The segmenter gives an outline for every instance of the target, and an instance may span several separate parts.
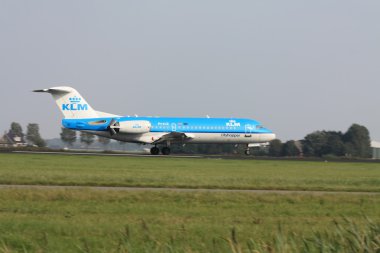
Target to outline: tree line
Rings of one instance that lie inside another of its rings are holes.
[[[61,137],[62,142],[63,142],[70,147],[72,147],[75,142],[77,141],[77,132],[73,130],[65,128],[61,128],[60,139]],[[92,133],[82,132],[81,130],[79,138],[80,142],[85,144],[87,148],[92,144],[95,142],[95,135],[91,134]],[[100,136],[97,136],[97,138],[98,142],[102,144],[104,149],[106,149],[107,145],[110,143],[111,139]]]
[[[20,137],[22,141],[34,146],[41,147],[46,147],[46,141],[41,137],[40,132],[39,125],[35,123],[29,123],[27,126],[26,135],[23,131],[21,124],[16,122],[12,122],[8,131],[7,134],[13,137]],[[76,142],[77,138],[77,131],[72,130],[64,128],[61,128],[60,136],[62,141],[63,142],[70,147]],[[87,148],[95,141],[95,135],[88,133],[84,132],[80,132],[80,142],[85,144]],[[110,139],[108,138],[98,136],[98,141],[103,145],[105,149],[108,144],[110,143]]]
[[[297,142],[291,140],[284,143],[277,139],[270,142],[268,153],[269,156],[277,157],[290,156],[300,156],[321,157],[326,156],[347,157],[370,158],[372,153],[371,152],[370,136],[368,130],[365,126],[354,124],[344,133],[337,131],[316,131],[305,136],[301,141]]]
[[[370,135],[367,127],[357,124],[352,124],[345,133],[338,131],[316,131],[306,135],[301,141],[290,140],[283,143],[278,139],[271,141],[267,148],[257,148],[252,151],[253,155],[259,156],[282,157],[295,157],[299,156],[318,157],[328,156],[345,157],[352,157],[367,158],[371,157]],[[245,145],[221,144],[173,144],[171,147],[173,153],[206,154],[236,154],[243,153]],[[12,122],[9,132],[20,137],[25,138],[31,144],[41,147],[45,147],[46,143],[42,138],[39,132],[39,125],[35,123],[31,123],[27,125],[27,131],[24,135],[21,125],[15,122]],[[77,140],[77,131],[61,127],[60,139],[70,148]],[[96,136],[90,133],[80,132],[79,137],[79,141],[88,147],[96,141]],[[112,139],[97,136],[97,141],[102,144],[103,148],[106,149]]]
[[[16,137],[20,137],[23,142],[26,138],[26,140],[29,144],[34,145],[38,147],[45,147],[46,143],[39,133],[39,125],[35,123],[29,123],[27,126],[27,130],[25,135],[20,124],[16,122],[12,122],[10,128],[8,132],[9,135]]]

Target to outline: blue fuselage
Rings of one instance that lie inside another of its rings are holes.
[[[259,122],[250,119],[232,118],[180,118],[158,117],[105,117],[103,118],[69,119],[63,119],[62,123],[64,127],[75,130],[88,131],[95,134],[122,141],[148,144],[152,144],[170,142],[195,143],[226,143],[243,144],[266,143],[274,139],[275,135],[272,131],[262,126]]]
[[[63,119],[62,124],[64,127],[75,130],[103,131],[107,131],[107,128],[112,119],[116,119],[118,122],[131,121],[149,121],[151,125],[150,132],[172,132],[195,133],[252,133],[250,134],[259,133],[273,133],[269,129],[265,128],[257,121],[249,119],[242,119],[238,118],[234,119],[228,118],[181,118],[159,117],[120,117],[118,118],[102,118],[80,119]]]

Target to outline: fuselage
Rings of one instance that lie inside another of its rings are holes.
[[[231,143],[240,144],[263,143],[269,142],[275,138],[275,134],[270,130],[262,126],[259,122],[250,119],[236,118],[182,118],[160,117],[118,117],[116,118],[107,117],[103,118],[69,119],[63,119],[62,124],[64,127],[75,130],[89,131],[95,134],[123,141],[149,144],[155,142],[161,137],[163,133],[184,133],[191,138],[184,140],[174,140],[171,142],[206,143]],[[132,131],[127,133],[120,132],[112,137],[109,132],[109,126],[112,120],[122,123],[133,122],[136,129],[136,133]],[[149,122],[149,129],[145,132],[137,131],[141,128],[140,124],[134,122]]]
[[[36,92],[50,93],[64,117],[61,124],[66,128],[82,131],[90,132],[93,134],[121,141],[154,145],[151,149],[151,154],[155,155],[159,154],[160,148],[156,146],[162,144],[161,153],[167,156],[170,152],[170,143],[218,143],[247,144],[245,153],[249,155],[249,148],[257,145],[264,145],[275,138],[275,134],[255,120],[240,118],[181,118],[159,117],[122,117],[118,115],[97,111],[91,107],[78,91],[71,87],[65,86],[36,90]]]

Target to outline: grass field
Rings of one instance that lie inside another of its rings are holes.
[[[272,161],[205,159],[150,158],[138,157],[114,157],[51,155],[11,154],[0,154],[0,184],[32,184],[85,185],[126,186],[173,187],[206,188],[249,189],[275,189],[308,190],[355,191],[380,191],[380,163],[309,162],[289,161]]]
[[[257,249],[263,245],[284,248],[289,247],[289,251],[277,251],[281,252],[295,252],[290,250],[291,244],[302,245],[303,241],[314,238],[313,230],[321,234],[335,232],[337,227],[334,221],[338,221],[343,227],[351,227],[352,223],[345,225],[344,216],[356,222],[360,227],[366,224],[365,215],[379,222],[380,196],[350,196],[342,195],[336,196],[328,195],[322,196],[300,195],[283,196],[277,195],[261,195],[237,193],[212,193],[140,192],[114,192],[75,190],[0,190],[0,251],[13,250],[19,252],[188,252],[232,252],[231,242],[236,241],[241,248],[247,252],[249,242],[257,242]],[[236,232],[236,240],[230,235],[233,228]],[[276,241],[280,235],[283,242]],[[324,240],[328,242],[327,237],[323,235]]]
[[[356,194],[290,194],[286,195],[221,192],[131,191],[113,191],[78,189],[0,189],[0,252],[216,252],[279,252],[286,253],[309,252],[380,252],[380,195]],[[235,160],[115,157],[45,155],[28,155],[0,154],[0,184],[36,184],[181,187],[206,188],[336,190],[380,192],[380,165],[375,163],[342,163]]]

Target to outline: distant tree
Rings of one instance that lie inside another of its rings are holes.
[[[251,155],[256,156],[268,156],[268,148],[264,146],[260,146],[258,147],[254,147],[250,148],[250,151]]]
[[[236,150],[235,145],[233,144],[222,144],[221,147],[221,153],[228,154],[233,154]]]
[[[191,154],[195,154],[199,153],[198,150],[198,144],[185,144],[185,145],[181,143],[173,143],[170,148],[171,148],[173,154],[174,153],[182,153]]]
[[[344,135],[342,132],[330,131],[317,131],[307,135],[302,142],[303,146],[303,151],[305,155],[312,156],[320,156],[327,155],[344,156],[342,155],[357,157],[367,158],[371,156],[370,139],[369,135],[369,131],[363,126],[357,124],[353,124],[347,131]]]
[[[80,141],[83,143],[85,143],[87,150],[89,146],[90,145],[94,142],[95,136],[93,134],[81,131],[80,134]]]
[[[300,153],[300,151],[296,145],[294,140],[292,140],[285,142],[283,145],[282,154],[285,156],[298,156]]]
[[[206,154],[220,154],[221,152],[221,145],[215,144],[204,144],[200,146],[204,146],[202,148],[203,152],[201,153]]]
[[[270,155],[268,156],[278,157],[282,156],[283,146],[283,145],[281,141],[282,140],[276,139],[270,142],[268,154]]]
[[[345,152],[345,156],[348,157],[353,157],[355,153],[355,149],[352,143],[345,143],[344,146],[345,144],[345,149],[344,147]]]
[[[343,139],[346,145],[346,151],[348,155],[351,155],[357,157],[367,158],[371,157],[370,137],[368,129],[365,127],[357,124],[353,124],[347,131],[344,135]]]
[[[218,144],[203,144],[202,146],[201,144],[203,151],[204,154],[221,154],[222,152],[222,145]]]
[[[98,136],[98,142],[102,144],[104,150],[107,150],[107,148],[106,148],[109,144],[111,140],[110,138],[102,137],[103,136]]]
[[[70,129],[64,128],[62,126],[60,136],[62,141],[71,147],[72,147],[73,143],[75,143],[77,136],[76,131]]]
[[[40,135],[39,130],[39,125],[35,123],[31,123],[27,125],[27,132],[26,136],[27,140],[33,144],[38,146],[39,147],[44,147],[46,146],[46,142],[44,141]]]
[[[303,146],[303,151],[305,155],[314,156],[318,156],[320,157],[324,155],[328,155],[343,156],[345,153],[345,145],[343,141],[343,135],[341,132],[331,131],[316,131],[306,136],[302,142]]]
[[[328,138],[328,137],[325,131],[317,131],[307,135],[302,142],[303,146],[303,152],[305,155],[314,156],[322,156],[324,153],[324,149],[325,149]]]
[[[20,136],[18,137],[22,137],[24,136],[21,125],[20,124],[16,122],[12,122],[11,124],[10,131],[15,135]]]
[[[327,141],[326,145],[323,150],[324,155],[325,154],[329,154],[337,156],[344,156],[345,154],[345,145],[343,141],[343,136],[342,132],[329,131],[328,133],[327,131],[328,136],[327,137]]]

